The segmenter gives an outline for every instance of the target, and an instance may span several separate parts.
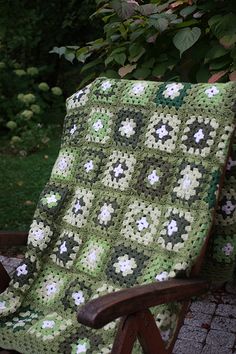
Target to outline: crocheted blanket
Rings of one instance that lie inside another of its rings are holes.
[[[214,84],[169,83],[119,80],[99,78],[90,85],[79,91],[67,100],[67,111],[60,153],[52,171],[51,177],[40,197],[37,209],[30,229],[26,256],[15,272],[9,287],[0,297],[0,347],[17,350],[25,354],[62,353],[84,353],[103,354],[110,353],[117,323],[111,323],[100,330],[94,331],[76,323],[76,311],[88,300],[119,289],[189,274],[210,230],[218,196],[220,180],[227,156],[230,140],[235,124],[232,108],[236,92],[236,83]],[[169,344],[175,331],[181,304],[174,303],[152,309],[164,340]],[[225,214],[233,207],[226,201]],[[142,353],[137,347],[136,352]]]

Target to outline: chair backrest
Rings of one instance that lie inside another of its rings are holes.
[[[60,291],[65,293],[70,279],[76,273],[90,298],[98,294],[137,284],[164,280],[174,276],[188,275],[199,254],[211,228],[220,182],[235,121],[232,109],[236,91],[236,83],[216,84],[199,84],[118,80],[100,78],[76,93],[67,100],[67,111],[61,148],[50,179],[41,195],[30,230],[26,257],[16,271],[9,289],[3,296],[2,314],[7,314],[15,311],[30,288],[33,295],[38,283],[35,278],[52,279],[60,287]]]

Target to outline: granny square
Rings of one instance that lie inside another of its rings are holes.
[[[116,114],[116,123],[114,129],[114,140],[118,145],[125,146],[130,146],[134,148],[136,147],[139,141],[140,136],[143,130],[143,126],[145,121],[145,112],[137,109],[123,109],[119,110]]]
[[[188,95],[188,90],[190,89],[191,85],[192,84],[186,83],[175,83],[169,82],[171,83],[165,83],[161,84],[157,92],[156,93],[155,102],[157,106],[168,107],[172,107],[176,109],[179,109],[183,103],[184,98]]]
[[[151,117],[147,130],[145,140],[145,144],[148,148],[162,150],[160,151],[165,151],[171,153],[175,149],[181,121],[177,114],[175,114],[155,112]]]
[[[110,110],[109,108],[101,106],[100,106],[96,108],[92,108],[90,114],[89,112],[88,125],[88,132],[86,136],[86,140],[90,142],[95,142],[103,144],[107,143],[110,139],[113,114]]]
[[[68,181],[72,179],[74,174],[75,164],[77,153],[78,152],[73,149],[69,148],[62,148],[52,170],[51,178],[54,180],[61,180]]]
[[[79,234],[69,230],[64,230],[61,234],[53,250],[53,252],[50,256],[50,257],[54,262],[60,266],[70,269],[72,267],[76,257],[77,253],[79,250],[81,246],[82,242],[82,238]]]
[[[114,151],[109,158],[107,163],[105,167],[105,171],[102,178],[102,182],[104,186],[116,189],[124,190],[129,187],[129,183],[132,177],[134,171],[134,167],[136,162],[136,159],[134,155],[129,153],[124,153],[120,151]]]
[[[103,166],[105,162],[106,155],[101,148],[97,147],[93,147],[89,148],[88,147],[86,148],[82,148],[79,155],[77,164],[76,169],[76,176],[77,180],[89,185],[93,184],[94,183],[99,180],[101,171]]]
[[[77,188],[74,193],[71,200],[70,205],[65,214],[63,218],[68,224],[79,227],[80,228],[86,224],[89,213],[89,210],[92,204],[92,200],[94,199],[94,194],[90,190],[82,188]]]
[[[172,185],[173,179],[173,171],[175,171],[175,165],[169,157],[165,158],[162,157],[154,158],[147,154],[145,159],[141,161],[138,175],[136,184],[136,188],[138,193],[142,194],[146,197],[150,197],[153,200],[156,196],[159,200],[163,197],[167,195]]]

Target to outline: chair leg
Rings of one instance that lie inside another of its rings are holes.
[[[118,329],[112,349],[112,350],[111,354],[131,354],[135,341],[137,338],[137,329],[138,331],[136,317],[135,315],[130,315],[122,318],[119,325]]]
[[[2,293],[8,286],[10,281],[10,277],[4,267],[0,261],[0,293]]]
[[[168,353],[167,349],[166,349],[159,330],[157,326],[153,316],[150,311],[151,310],[147,310],[137,313],[137,319],[139,323],[138,330],[138,339],[140,343],[143,350],[144,354],[166,354]]]
[[[123,318],[121,320],[112,350],[112,354],[131,354],[136,338],[140,343],[144,354],[168,354],[168,350],[166,349],[158,328],[154,319],[150,311],[149,310],[145,310],[133,314]]]

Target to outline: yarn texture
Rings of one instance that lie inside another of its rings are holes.
[[[236,94],[236,85],[232,82],[224,84],[200,84],[119,80],[100,78],[67,99],[67,114],[65,120],[61,148],[48,182],[41,194],[29,233],[27,252],[24,259],[15,272],[8,288],[0,297],[0,347],[15,350],[25,354],[68,353],[107,354],[111,352],[118,321],[108,324],[102,329],[95,331],[77,323],[75,312],[89,300],[111,292],[141,284],[188,276],[210,231],[218,198],[220,181],[227,158],[230,141],[235,125],[234,113],[232,109]],[[181,303],[172,303],[151,309],[165,342],[169,345],[174,335],[181,307]],[[231,194],[231,176],[221,198],[217,224],[224,230],[225,225],[233,226],[231,215],[236,201],[235,189]],[[215,238],[215,244],[231,253],[227,234],[221,238]],[[138,345],[133,353],[142,353]],[[222,255],[217,253],[216,257],[221,260]],[[221,245],[223,238],[227,244]]]

